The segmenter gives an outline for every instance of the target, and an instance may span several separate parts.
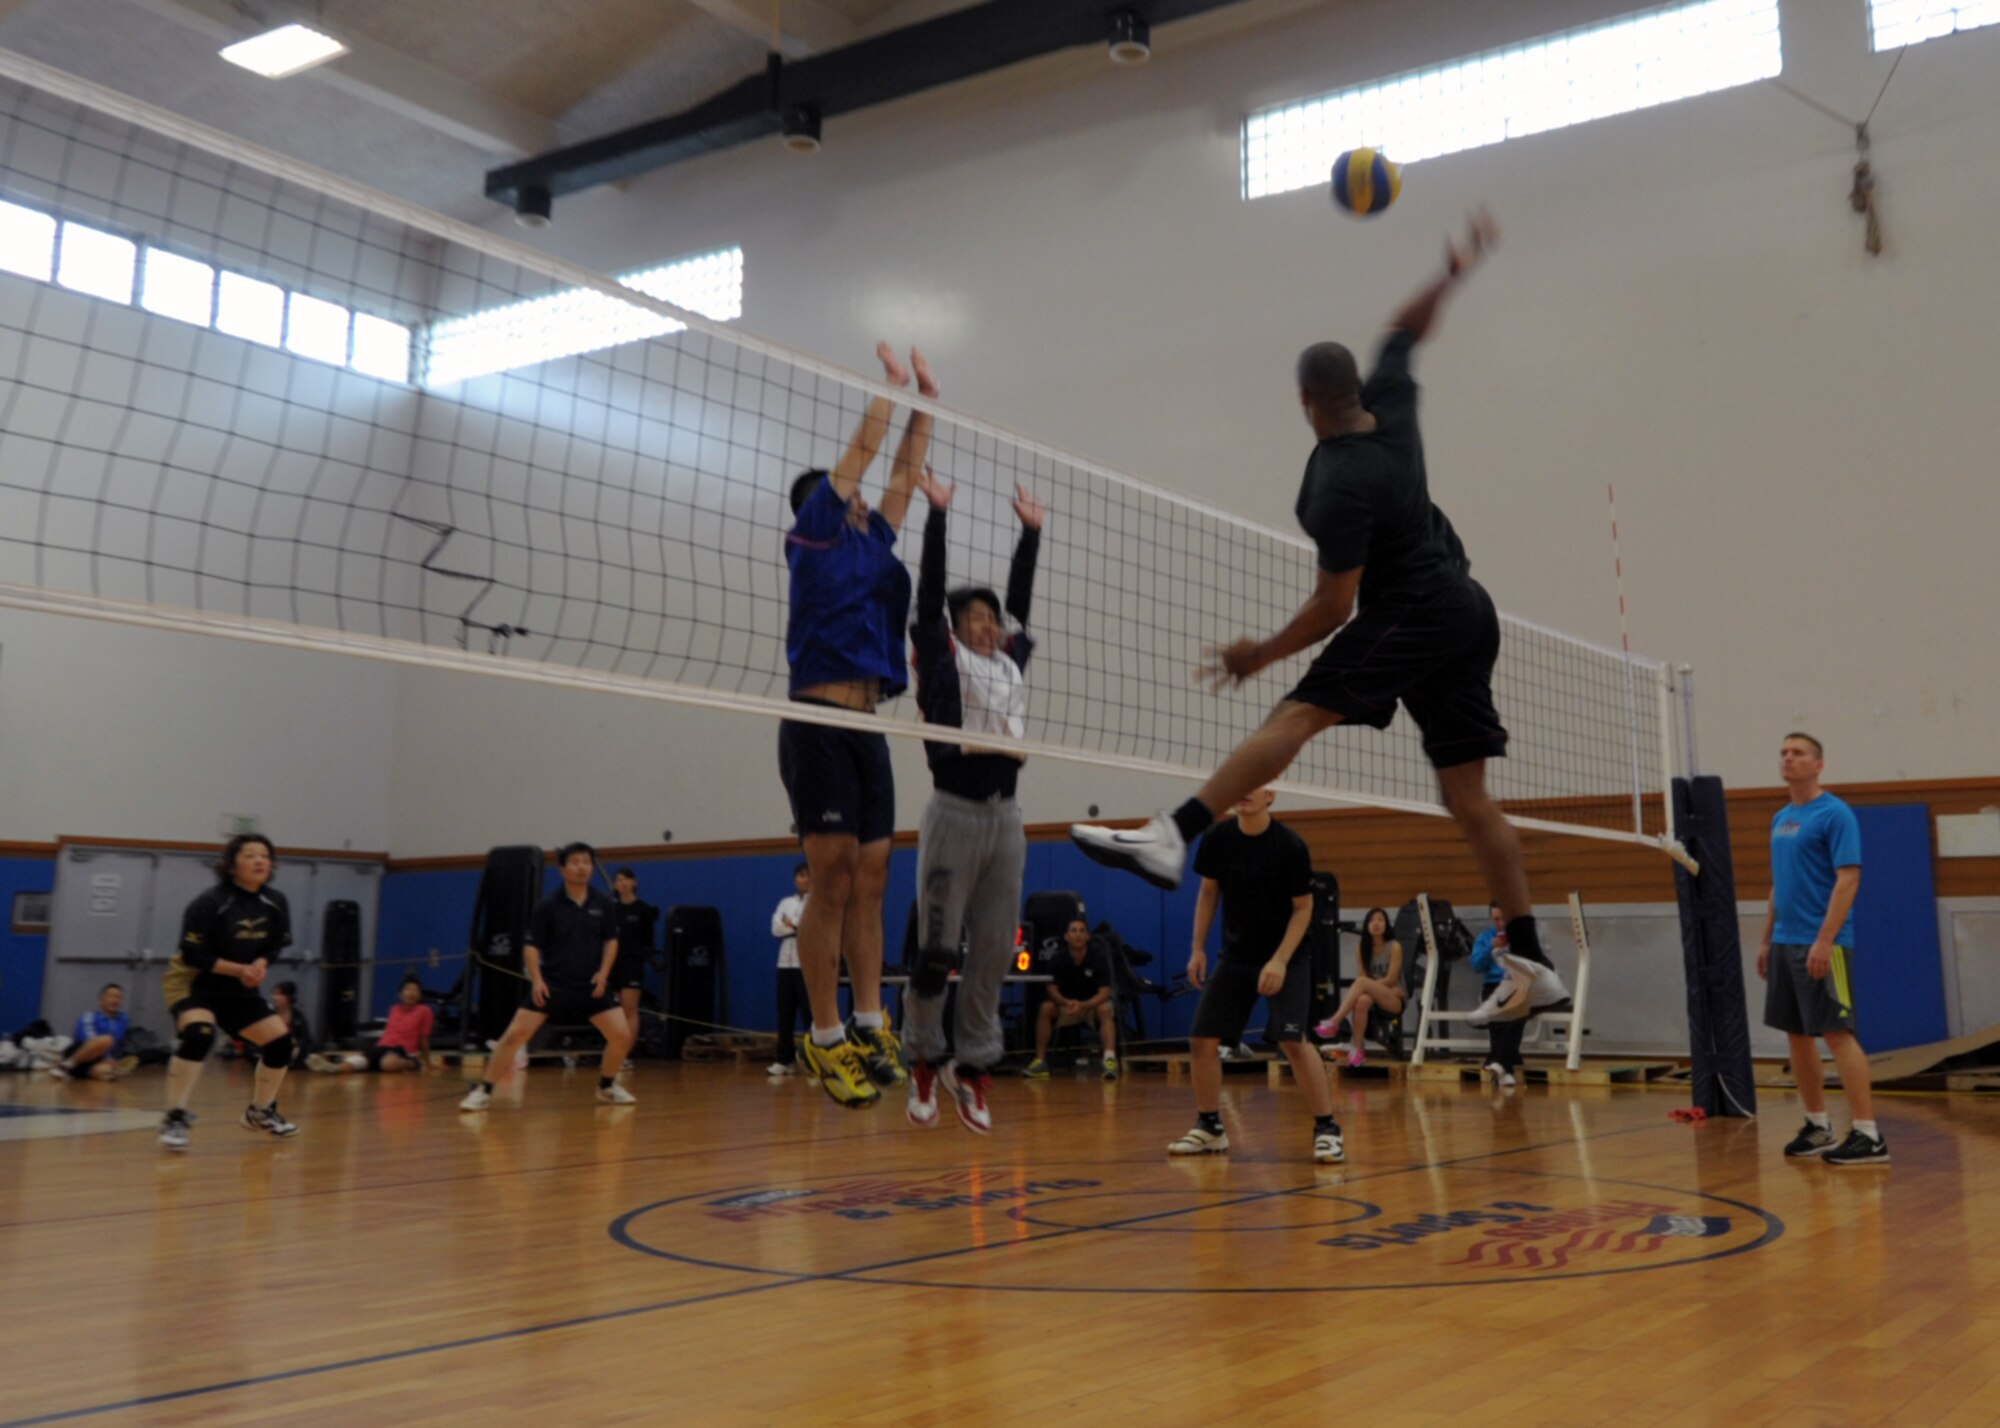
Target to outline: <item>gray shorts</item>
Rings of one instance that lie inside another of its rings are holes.
[[[1764,1025],[1790,1034],[1817,1037],[1833,1031],[1854,1031],[1855,1025],[1852,986],[1853,949],[1835,944],[1831,950],[1831,963],[1827,976],[1815,979],[1807,972],[1808,946],[1774,943],[1769,960],[1764,1017]]]

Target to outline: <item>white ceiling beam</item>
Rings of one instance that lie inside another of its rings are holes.
[[[353,34],[332,31],[348,47],[351,53],[296,77],[271,83],[322,83],[491,153],[525,157],[560,146],[561,138],[553,123],[395,50]],[[204,33],[220,46],[265,28],[294,21],[325,30],[327,26],[311,9],[275,0],[259,0],[255,18],[228,0],[126,0],[132,5]]]
[[[860,37],[858,28],[821,0],[691,0],[695,6],[715,18],[769,46],[775,43],[777,51],[789,59],[798,59],[842,47]]]

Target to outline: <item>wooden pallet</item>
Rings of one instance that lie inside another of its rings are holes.
[[[1663,1078],[1677,1068],[1677,1063],[1664,1061],[1594,1061],[1586,1059],[1576,1071],[1569,1071],[1561,1060],[1528,1061],[1523,1069],[1522,1080],[1552,1085],[1581,1085],[1642,1084]],[[1483,1064],[1475,1061],[1461,1062],[1427,1061],[1423,1066],[1406,1066],[1403,1071],[1410,1079],[1435,1081],[1482,1080],[1485,1074]]]
[[[1189,1052],[1128,1055],[1120,1058],[1121,1067],[1130,1070],[1164,1071],[1171,1082],[1188,1078],[1191,1059]],[[1224,1076],[1242,1076],[1260,1072],[1273,1084],[1279,1084],[1288,1071],[1288,1064],[1282,1056],[1258,1055],[1250,1058],[1229,1058],[1221,1061]]]
[[[713,1033],[692,1035],[682,1045],[682,1060],[692,1062],[770,1062],[776,1055],[776,1036],[772,1034],[746,1033]]]

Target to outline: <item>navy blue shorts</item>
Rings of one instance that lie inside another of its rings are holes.
[[[1505,755],[1509,737],[1493,701],[1491,682],[1500,644],[1499,618],[1489,595],[1477,582],[1469,579],[1418,600],[1380,599],[1366,606],[1326,644],[1288,699],[1339,714],[1344,722],[1375,728],[1388,728],[1400,700],[1422,733],[1425,752],[1434,767],[1442,769]]]
[[[621,1010],[615,995],[595,996],[588,983],[575,986],[549,982],[546,1002],[540,1006],[535,1006],[531,986],[524,986],[519,1005],[521,1009],[545,1015],[551,1023],[561,1026],[586,1024],[604,1012]]]
[[[1219,1039],[1227,1042],[1242,1035],[1260,995],[1256,987],[1264,962],[1224,957],[1212,958],[1190,1031],[1190,1037]],[[1304,1040],[1311,997],[1310,956],[1295,955],[1287,964],[1285,980],[1277,994],[1266,999],[1268,1016],[1265,1036],[1280,1044]]]
[[[799,837],[818,834],[853,835],[864,845],[888,839],[894,831],[895,805],[893,768],[885,735],[785,720],[780,723],[778,745],[780,773],[790,801]]]

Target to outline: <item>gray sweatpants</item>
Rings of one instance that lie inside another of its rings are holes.
[[[963,927],[968,949],[957,989],[953,1044],[957,1061],[968,1068],[991,1069],[1005,1054],[999,1011],[1001,991],[1010,968],[1020,913],[1025,863],[1025,832],[1017,801],[977,801],[934,790],[920,825],[918,882],[919,936],[926,945],[956,947]],[[926,998],[911,991],[905,997],[902,1037],[912,1060],[942,1061],[947,1051],[944,1023],[945,992]]]

